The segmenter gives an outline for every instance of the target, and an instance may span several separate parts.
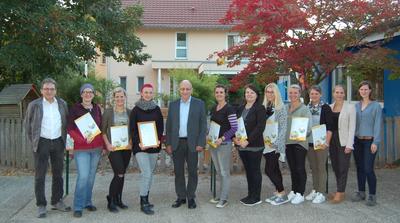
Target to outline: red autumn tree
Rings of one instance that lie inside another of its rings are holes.
[[[393,25],[400,17],[399,1],[386,0],[266,0],[232,0],[230,7],[221,22],[225,24],[234,24],[232,31],[237,32],[242,36],[242,42],[226,50],[216,53],[221,58],[230,58],[227,65],[232,67],[241,63],[244,59],[249,61],[247,66],[233,78],[232,83],[233,90],[237,89],[246,82],[250,74],[257,74],[259,79],[274,79],[281,73],[297,72],[303,75],[305,86],[321,82],[338,64],[345,64],[349,61],[354,61],[354,55],[350,52],[352,48],[357,48],[366,44],[364,38],[374,33],[384,32],[388,34],[395,32]],[[368,46],[363,52],[376,49],[379,45]]]

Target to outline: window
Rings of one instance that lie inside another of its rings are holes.
[[[144,84],[144,77],[143,76],[139,76],[138,78],[137,76],[137,92],[140,92],[141,89]]]
[[[240,40],[240,39],[239,35],[235,34],[228,34],[227,37],[227,48],[229,48],[238,44]]]
[[[187,34],[185,33],[177,33],[176,36],[176,56],[175,54],[176,59],[187,59]]]
[[[237,34],[228,34],[227,37],[227,48],[225,49],[229,49],[229,48],[239,44],[243,39]],[[233,57],[229,57],[226,59],[230,60],[233,60]],[[242,60],[247,60],[247,58],[242,58]]]
[[[126,90],[126,84],[127,80],[126,76],[120,76],[120,86]]]

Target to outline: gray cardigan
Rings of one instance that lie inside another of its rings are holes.
[[[33,151],[36,152],[38,148],[38,144],[40,137],[42,120],[43,118],[43,97],[41,97],[29,103],[24,121],[24,124],[28,141],[28,145],[30,145]],[[66,132],[67,120],[68,110],[66,102],[60,98],[56,97],[60,114],[61,120],[61,135],[65,145],[67,130]]]
[[[286,141],[286,145],[291,144],[296,144],[301,145],[304,149],[308,150],[309,146],[308,145],[308,140],[304,141],[297,141],[291,140],[289,139],[292,121],[292,118],[297,117],[301,117],[308,118],[307,135],[307,137],[309,137],[311,133],[312,123],[312,116],[310,111],[306,105],[302,104],[296,109],[296,110],[291,113],[290,112],[290,104],[288,104],[286,110],[287,108],[287,124]]]
[[[382,109],[379,103],[374,101],[368,104],[364,111],[361,111],[361,101],[355,105],[356,113],[356,126],[355,135],[356,137],[367,136],[373,136],[373,144],[378,145],[380,144],[381,138],[382,115]]]

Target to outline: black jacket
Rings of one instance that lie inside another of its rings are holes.
[[[263,133],[266,123],[266,111],[264,106],[256,102],[253,105],[250,109],[248,114],[244,120],[243,119],[245,126],[248,139],[247,140],[249,143],[247,147],[264,147]],[[246,105],[242,105],[238,108],[237,113],[237,118],[241,117],[243,111]]]

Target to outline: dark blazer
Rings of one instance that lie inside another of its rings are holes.
[[[206,114],[205,105],[203,101],[192,96],[191,99],[188,118],[187,133],[187,138],[189,149],[194,152],[197,146],[205,147],[206,141],[206,133],[207,129]],[[180,98],[178,100],[171,102],[169,106],[167,122],[166,123],[166,144],[172,146],[172,150],[176,150],[178,146],[179,141],[180,105]]]
[[[247,147],[264,147],[263,132],[265,128],[266,122],[266,111],[264,106],[256,102],[253,105],[250,109],[248,114],[244,120],[243,119],[245,126],[248,139],[247,140],[249,143]],[[237,118],[241,117],[243,111],[246,105],[242,105],[238,108],[237,113]]]

